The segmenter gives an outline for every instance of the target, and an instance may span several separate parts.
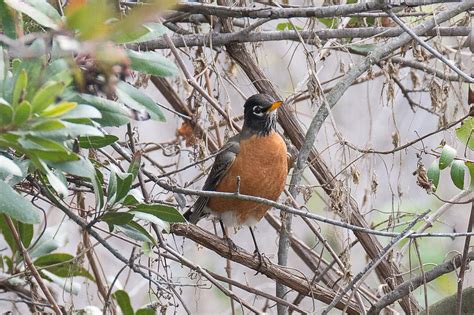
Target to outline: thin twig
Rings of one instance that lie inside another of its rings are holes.
[[[22,255],[27,266],[30,270],[33,276],[37,282],[49,303],[50,303],[54,311],[57,315],[61,315],[62,313],[60,308],[50,291],[44,282],[41,276],[35,266],[24,246],[13,222],[9,216],[4,214],[3,217],[6,222],[13,237],[18,248]]]
[[[456,300],[456,315],[462,315],[462,294],[464,278],[465,272],[467,267],[468,255],[470,243],[471,236],[467,236],[465,241],[460,269],[458,277],[457,291]],[[472,231],[472,227],[474,223],[474,200],[471,206],[471,210],[467,228],[468,233]]]
[[[462,260],[461,255],[457,255],[453,259],[442,264],[437,266],[430,270],[425,272],[424,276],[420,275],[403,283],[395,288],[390,292],[381,298],[377,303],[372,306],[368,312],[368,315],[374,315],[378,314],[387,306],[395,302],[404,296],[408,294],[416,289],[423,284],[428,283],[438,278],[443,275],[451,272],[460,267]],[[468,256],[467,254],[468,261],[472,261],[474,258],[474,252],[469,252]]]
[[[443,55],[429,45],[416,34],[413,30],[406,26],[404,22],[399,18],[390,10],[386,10],[386,12],[402,29],[414,39],[423,47],[454,71],[466,80],[467,82],[474,83],[474,79],[465,73],[460,69],[451,61],[447,60]],[[424,33],[419,33],[422,34]]]
[[[322,315],[328,314],[331,309],[340,301],[347,292],[355,287],[359,283],[363,281],[363,279],[367,277],[371,270],[373,270],[376,266],[394,247],[398,243],[409,235],[411,229],[418,221],[422,219],[427,215],[429,211],[426,211],[410,223],[399,236],[395,238],[381,251],[376,259],[374,259],[357,275],[353,279],[336,297],[331,303],[324,311]]]

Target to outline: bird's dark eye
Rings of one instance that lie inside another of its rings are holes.
[[[263,109],[259,106],[254,106],[252,110],[255,115],[259,116],[263,116],[264,114],[264,113]]]

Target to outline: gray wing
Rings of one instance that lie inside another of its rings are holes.
[[[230,139],[222,148],[220,153],[216,157],[214,164],[203,187],[203,190],[208,191],[214,191],[222,178],[226,174],[240,150],[239,135],[230,138]],[[204,197],[200,196],[191,209],[188,210],[184,215],[188,222],[195,224],[202,218],[208,215],[205,211],[205,207],[210,197]]]

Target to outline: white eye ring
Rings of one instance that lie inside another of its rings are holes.
[[[252,109],[253,113],[257,116],[261,117],[265,114],[262,110],[261,112],[261,107],[259,106],[254,106]]]

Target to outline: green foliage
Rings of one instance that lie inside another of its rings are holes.
[[[428,179],[430,180],[434,187],[434,189],[438,188],[440,175],[439,161],[438,160],[434,160],[436,161],[433,161],[427,172]]]
[[[302,30],[302,28],[297,26],[294,26],[294,24],[290,22],[282,22],[277,24],[276,29],[280,31],[289,30]]]
[[[128,58],[129,56],[131,62],[131,66],[134,70],[152,75],[165,77],[168,76],[174,76],[178,74],[178,68],[172,63],[168,59],[164,58],[161,54],[154,52],[138,52],[130,50],[127,50]]]
[[[474,118],[472,117],[468,117],[462,122],[461,127],[457,128],[456,129],[456,135],[459,140],[460,141],[471,150],[474,150],[474,136],[473,132],[474,128]]]
[[[118,290],[113,293],[113,297],[117,302],[123,314],[124,315],[134,315],[134,313],[133,308],[132,308],[130,299],[127,292],[123,290]]]
[[[175,1],[150,1],[147,5],[128,12],[124,15],[109,2],[99,0],[83,1],[70,1],[63,17],[47,0],[0,0],[0,18],[4,35],[15,39],[23,29],[22,14],[39,31],[47,32],[48,44],[41,36],[26,47],[28,58],[9,58],[8,47],[0,47],[0,230],[11,251],[11,256],[2,254],[2,272],[16,272],[23,267],[15,240],[5,221],[5,214],[12,219],[24,246],[29,248],[35,235],[35,224],[41,223],[41,215],[29,198],[20,193],[22,183],[38,189],[57,193],[49,201],[54,205],[61,199],[73,194],[70,185],[78,183],[94,191],[96,220],[107,223],[113,232],[120,231],[134,240],[145,242],[151,247],[156,241],[146,228],[147,222],[185,222],[178,211],[172,207],[152,204],[145,208],[142,195],[131,189],[138,176],[141,164],[140,155],[135,156],[126,173],[116,170],[93,159],[95,150],[108,147],[118,141],[118,137],[104,133],[102,127],[126,125],[135,116],[134,111],[147,112],[152,119],[160,123],[166,119],[157,104],[141,90],[123,80],[130,69],[121,73],[114,72],[117,66],[130,67],[135,71],[154,76],[173,76],[178,74],[178,68],[170,60],[155,52],[137,52],[125,49],[118,44],[143,42],[156,39],[166,31],[161,23],[144,23],[146,17],[172,5]],[[41,268],[41,276],[64,287],[71,286],[70,278],[79,276],[94,281],[92,276],[72,254],[56,252],[64,245],[49,233],[39,234],[28,251],[36,266]],[[91,79],[81,58],[89,58],[98,76]],[[133,309],[127,309],[122,302],[128,298],[116,292],[114,296],[125,313]],[[146,214],[161,221],[145,220]],[[148,314],[150,310],[140,309],[137,314]],[[103,173],[108,174],[110,179],[104,181]]]
[[[59,277],[65,278],[78,276],[85,277],[93,281],[94,281],[94,277],[85,269],[77,264],[73,255],[68,254],[64,253],[52,253],[40,257],[35,260],[34,263],[36,266],[41,267]]]

